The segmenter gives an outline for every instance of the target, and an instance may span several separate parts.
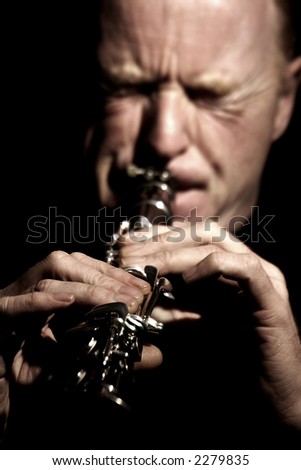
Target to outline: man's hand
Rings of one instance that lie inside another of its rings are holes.
[[[245,303],[248,308],[241,314],[252,315],[254,328],[258,339],[262,369],[262,385],[274,404],[279,413],[287,423],[301,428],[301,347],[298,332],[288,299],[288,293],[284,277],[278,268],[255,254],[243,243],[214,222],[207,224],[199,223],[192,226],[188,224],[178,224],[176,228],[163,229],[160,234],[141,243],[125,242],[120,251],[123,265],[139,265],[154,264],[159,270],[160,275],[181,274],[184,282],[190,284],[196,283],[201,285],[204,280],[211,279],[217,283],[228,284]],[[189,311],[189,299],[187,299],[187,311],[174,310],[170,313],[162,308],[159,312],[162,321],[192,318],[197,313],[202,316],[202,307],[200,303],[198,312]]]
[[[69,254],[61,251],[55,251],[27,271],[22,277],[0,291],[0,415],[7,416],[9,409],[9,397],[8,376],[12,376],[18,384],[29,385],[43,373],[43,358],[47,352],[49,359],[56,344],[56,338],[50,326],[50,321],[55,312],[62,316],[67,309],[74,306],[89,309],[95,305],[113,302],[122,302],[126,304],[130,313],[135,313],[139,307],[145,295],[149,293],[150,287],[148,283],[131,275],[123,270],[80,253]],[[137,368],[147,368],[157,366],[162,360],[161,353],[157,348],[150,346],[145,346],[141,363],[137,364]]]

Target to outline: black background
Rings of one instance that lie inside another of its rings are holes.
[[[26,243],[28,218],[40,214],[47,216],[49,206],[55,206],[60,214],[69,215],[95,214],[97,207],[93,185],[88,184],[83,163],[83,146],[84,132],[88,124],[93,121],[97,107],[97,87],[94,57],[95,30],[92,23],[96,21],[95,10],[98,1],[58,2],[23,2],[19,0],[1,8],[4,30],[2,68],[2,76],[4,80],[2,102],[2,120],[3,136],[1,153],[0,236],[1,284],[4,285],[51,250],[58,248],[70,249],[59,241],[57,245],[48,244],[34,245]],[[299,162],[301,155],[300,131],[301,113],[301,100],[299,92],[293,119],[285,135],[273,146],[264,179],[262,198],[268,213],[277,214],[274,223],[278,244],[271,245],[271,257],[277,257],[279,244],[286,247],[279,261],[291,277],[293,263],[300,259],[300,235],[298,229],[300,206],[300,184]],[[300,2],[296,2],[295,20],[300,32]],[[81,248],[87,252],[91,251],[88,245]]]

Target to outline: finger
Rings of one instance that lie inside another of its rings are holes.
[[[97,286],[102,286],[103,288],[117,290],[123,286],[135,286],[135,291],[137,295],[139,290],[145,290],[149,291],[150,287],[146,282],[133,276],[126,272],[109,264],[89,257],[81,253],[74,253],[70,255],[63,252],[53,252],[48,257],[48,267],[54,279],[60,279],[64,281],[69,281],[80,282]]]
[[[1,363],[3,359],[0,356],[0,415],[1,419],[6,421],[6,419],[9,413],[10,402],[9,391],[8,380],[6,376],[1,376]]]
[[[130,245],[146,241],[159,235],[170,231],[172,227],[165,225],[151,225],[150,227],[131,231],[121,236],[118,240],[119,246],[120,248],[127,245],[130,246]]]
[[[140,370],[149,369],[157,367],[162,363],[163,359],[162,353],[159,348],[153,345],[151,345],[147,344],[143,346],[141,362],[136,362],[135,365],[135,370]]]
[[[117,282],[112,285],[99,286],[75,282],[60,281],[49,279],[44,279],[37,284],[36,290],[40,292],[47,292],[58,293],[65,290],[72,293],[75,298],[75,303],[78,305],[87,305],[91,306],[113,302],[122,302],[126,304],[130,312],[134,314],[143,300],[143,295],[137,290],[133,288],[118,284]]]
[[[152,237],[147,237],[135,232],[135,233],[131,235],[131,243],[120,246],[120,256],[123,257],[137,255],[138,251],[140,255],[149,255],[156,251],[165,250],[173,250],[177,244],[181,243],[185,246],[189,245],[189,241],[186,235],[186,230],[181,228],[168,228],[168,230],[164,230],[154,233]]]
[[[105,285],[109,288],[113,288],[115,281],[118,285],[131,286],[143,293],[148,293],[150,288],[148,283],[118,268],[111,266],[107,263],[99,261],[81,254],[75,254],[71,255],[63,251],[54,251],[44,259],[31,268],[21,277],[4,290],[9,295],[16,295],[24,293],[27,290],[32,290],[32,286],[34,286],[42,279],[47,278],[60,279],[66,281],[74,281],[97,285],[100,284]],[[102,277],[104,273],[106,277]]]
[[[184,321],[193,321],[200,320],[201,316],[200,314],[191,312],[185,312],[178,309],[168,309],[161,307],[158,306],[154,308],[152,315],[153,318],[158,321],[165,324],[173,322]]]
[[[186,282],[191,283],[201,279],[212,277],[229,279],[237,282],[242,291],[252,296],[260,309],[267,309],[273,304],[278,303],[281,299],[270,278],[266,272],[257,256],[250,254],[230,254],[223,251],[217,251],[212,253],[194,266],[183,272],[183,277]]]
[[[138,251],[140,255],[148,255],[155,251],[166,250],[173,250],[179,245],[186,247],[192,247],[201,245],[212,244],[216,245],[223,249],[237,253],[247,253],[251,250],[236,237],[212,220],[208,218],[207,222],[194,224],[190,223],[178,223],[166,230],[160,231],[150,238],[137,237],[137,243],[127,244],[121,248],[122,256],[128,256],[132,253]]]
[[[23,385],[27,385],[33,383],[38,376],[40,375],[41,371],[41,366],[29,364],[25,359],[23,355],[23,351],[21,348],[16,355],[13,362],[12,367],[12,371],[14,378],[19,384]]]
[[[212,220],[209,220],[204,223],[194,224],[196,225],[179,223],[178,226],[173,227],[173,231],[164,231],[156,237],[140,244],[138,243],[134,246],[126,246],[120,250],[121,265],[124,266],[131,263],[141,265],[154,263],[163,274],[168,273],[167,264],[165,270],[164,263],[170,262],[169,269],[173,269],[169,272],[177,272],[180,265],[183,261],[180,250],[184,248],[193,248],[211,246],[216,248],[207,248],[199,252],[204,254],[216,251],[222,250],[238,254],[253,254],[252,250],[232,234]],[[256,255],[263,267],[274,282],[275,288],[277,284],[280,288],[285,283],[284,278],[277,267],[271,263]],[[182,271],[189,268],[184,262]],[[204,256],[201,256],[198,261],[202,260]],[[195,250],[195,256],[199,256]],[[174,231],[179,229],[178,234]],[[188,262],[189,258],[184,257]],[[166,251],[165,255],[161,254]],[[172,252],[172,254],[167,253]]]
[[[8,380],[6,372],[6,365],[4,359],[2,355],[0,355],[0,416],[2,420],[2,425],[5,428],[7,418],[9,413],[10,403],[9,389]]]
[[[0,310],[2,318],[9,317],[14,318],[26,314],[32,315],[32,313],[49,312],[59,309],[69,307],[75,300],[74,294],[69,292],[57,292],[53,293],[49,292],[33,292],[16,296],[8,296],[0,298]]]
[[[220,247],[213,245],[207,245],[203,246],[174,248],[174,250],[165,250],[158,252],[151,253],[150,255],[140,256],[140,254],[136,256],[126,256],[121,258],[121,266],[139,266],[143,267],[148,264],[155,266],[159,271],[160,275],[171,273],[175,274],[180,273],[190,268],[213,252],[220,250],[222,249]]]
[[[71,253],[71,257],[83,263],[92,268],[98,272],[103,274],[114,279],[127,286],[131,286],[137,288],[146,294],[150,291],[150,287],[147,282],[130,274],[123,270],[115,267],[109,264],[99,260],[97,260],[82,253],[78,252]],[[96,283],[100,278],[96,276]],[[95,283],[94,281],[90,283]]]

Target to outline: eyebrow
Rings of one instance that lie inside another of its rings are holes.
[[[164,82],[168,80],[168,77],[157,78],[155,74],[145,71],[136,64],[134,63],[125,63],[121,65],[113,65],[107,68],[100,65],[100,75],[103,79],[111,82],[117,85],[126,83],[127,84],[134,84],[149,83],[154,81],[159,82]],[[219,94],[226,94],[231,92],[237,88],[238,84],[234,81],[216,73],[207,72],[199,75],[192,75],[188,78],[179,80],[184,87],[194,90],[203,89],[208,89]]]
[[[149,82],[155,79],[154,75],[146,72],[142,70],[139,66],[133,63],[125,63],[122,65],[114,65],[107,68],[100,66],[100,74],[103,79],[109,80],[117,84],[126,82],[127,83],[137,84],[143,82]]]

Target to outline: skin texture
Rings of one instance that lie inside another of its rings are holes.
[[[102,140],[99,150],[96,168],[100,199],[104,205],[118,205],[123,196],[123,190],[111,184],[112,175],[121,177],[128,163],[170,170],[177,185],[175,199],[172,204],[173,214],[183,217],[177,226],[183,230],[182,241],[174,242],[177,234],[173,228],[162,229],[162,234],[153,241],[151,232],[147,234],[148,241],[136,243],[129,238],[121,247],[122,265],[156,265],[161,275],[180,274],[186,283],[200,283],[209,278],[228,285],[251,307],[262,361],[262,386],[283,421],[301,429],[301,373],[301,353],[299,336],[289,303],[285,279],[277,267],[259,257],[226,230],[235,217],[248,217],[257,200],[261,177],[271,143],[283,133],[290,119],[300,74],[300,58],[288,62],[279,46],[280,16],[272,1],[217,1],[201,0],[150,2],[115,0],[103,3],[104,14],[101,18],[101,36],[98,51],[105,100],[102,125]],[[160,321],[195,320],[202,315],[201,308],[191,311],[187,300],[187,310],[155,308],[154,314]],[[201,221],[192,222],[188,217],[194,207]],[[209,217],[215,217],[218,223],[205,224]]]
[[[288,62],[279,48],[279,13],[272,0],[185,0],[142,1],[138,0],[104,0],[100,20],[101,34],[98,50],[98,58],[102,73],[101,84],[105,95],[101,133],[102,137],[96,162],[96,170],[101,204],[113,207],[119,203],[124,193],[109,182],[112,174],[119,182],[125,168],[130,163],[170,170],[177,185],[176,196],[172,206],[173,214],[186,218],[194,207],[203,219],[218,216],[218,224],[211,224],[209,230],[203,222],[181,221],[185,236],[181,243],[172,243],[169,238],[176,234],[169,228],[165,229],[156,242],[126,243],[122,249],[123,264],[155,264],[163,275],[174,273],[182,275],[184,283],[200,283],[211,276],[237,290],[237,294],[252,300],[255,331],[260,340],[263,369],[262,385],[283,421],[301,429],[301,375],[296,372],[301,369],[300,341],[288,300],[288,293],[282,273],[274,266],[259,257],[229,233],[218,243],[214,237],[236,216],[248,217],[257,199],[261,177],[271,143],[285,131],[291,115],[301,67],[300,58]],[[55,341],[47,322],[53,311],[63,311],[72,305],[87,306],[115,301],[124,301],[133,313],[149,289],[147,284],[118,269],[80,253],[54,252],[5,289],[0,292],[1,336],[3,343],[15,328],[24,328],[24,342],[28,340],[26,333],[27,320],[35,315],[41,339]],[[17,383],[30,384],[41,372],[37,353],[37,363],[28,365],[22,343],[12,366],[12,374]],[[165,321],[200,318],[201,311],[192,311],[188,304],[186,311],[157,309],[157,317]],[[6,361],[0,360],[0,412],[7,415],[9,407]],[[160,352],[153,348],[143,363],[145,367],[158,365],[162,359]],[[192,227],[202,240],[197,242],[190,237]]]
[[[189,6],[180,1],[172,2],[130,2],[125,5],[118,1],[104,2],[106,15],[102,17],[101,25],[102,35],[98,51],[102,72],[104,89],[108,91],[104,112],[103,130],[104,138],[100,147],[97,171],[100,198],[104,205],[115,205],[121,200],[108,184],[108,176],[113,169],[121,170],[134,161],[141,166],[151,165],[164,167],[172,173],[178,188],[172,209],[174,215],[187,216],[190,210],[197,208],[197,214],[205,218],[218,215],[221,224],[226,226],[233,216],[249,216],[251,205],[256,203],[262,170],[265,163],[269,146],[285,129],[292,109],[294,94],[291,79],[295,71],[284,65],[275,39],[277,31],[273,23],[277,18],[277,13],[271,2],[243,2],[243,7],[237,8],[237,1],[189,1]]]
[[[3,357],[0,353],[0,416],[7,417],[10,408],[8,375],[12,375],[13,379],[19,384],[28,385],[34,382],[44,369],[40,358],[48,351],[49,343],[55,343],[56,339],[49,325],[49,321],[52,317],[54,311],[58,313],[63,310],[78,306],[87,310],[96,305],[117,301],[126,303],[130,312],[136,312],[144,297],[150,290],[148,283],[106,263],[89,257],[81,253],[68,253],[61,251],[55,251],[42,261],[31,268],[19,279],[4,289],[0,290],[0,344],[4,351],[7,343],[15,332],[23,338],[13,360],[10,372]],[[143,352],[142,362],[144,368],[155,367],[162,362],[162,355],[158,348],[146,345]],[[32,346],[36,347],[28,359],[26,353]],[[42,340],[38,343],[33,342],[39,335]],[[142,367],[140,363],[136,367]]]

